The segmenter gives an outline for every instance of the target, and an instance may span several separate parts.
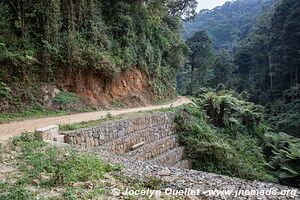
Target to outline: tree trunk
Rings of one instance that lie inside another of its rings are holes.
[[[194,73],[195,69],[192,65],[191,67],[191,75],[190,79],[191,77],[190,82],[190,96],[192,94],[193,90],[194,77]]]
[[[270,87],[272,90],[273,86],[273,79],[272,66],[271,59],[271,55],[269,52],[268,56],[269,64],[269,71],[270,75],[269,73],[270,77]]]
[[[297,86],[298,82],[298,66],[296,66],[295,75],[295,83]]]

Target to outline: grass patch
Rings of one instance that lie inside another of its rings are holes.
[[[0,124],[9,122],[14,121],[21,121],[27,119],[39,118],[57,116],[61,116],[71,114],[71,112],[67,111],[63,111],[59,110],[55,111],[51,110],[33,110],[31,111],[27,111],[15,113],[0,113]]]
[[[113,109],[114,108],[124,108],[125,106],[124,102],[120,100],[116,100],[112,102]]]
[[[99,125],[103,123],[108,121],[117,120],[125,117],[126,115],[111,116],[109,113],[107,116],[101,119],[97,120],[88,121],[84,122],[69,124],[65,124],[59,125],[59,129],[62,131],[70,131],[85,128],[87,128]]]
[[[6,184],[6,187],[1,187],[0,198],[2,200],[30,200],[34,199],[34,193],[24,187],[24,186],[16,184],[17,185],[9,185],[8,183],[4,183]]]

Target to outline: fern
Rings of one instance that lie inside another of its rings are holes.
[[[275,172],[279,176],[281,183],[291,185],[296,187],[300,187],[300,139],[283,133],[267,135],[269,146],[272,150],[271,159],[269,164]]]

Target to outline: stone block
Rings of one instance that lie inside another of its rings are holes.
[[[57,135],[56,137],[55,135],[53,141],[61,142],[62,143],[66,143],[64,142],[68,143],[66,140],[66,139],[65,135]]]
[[[146,143],[144,142],[140,142],[140,143],[133,145],[131,149],[134,150],[135,150],[141,147]]]
[[[53,142],[54,137],[58,135],[59,135],[59,126],[57,125],[53,125],[46,127],[37,129],[35,130],[35,134],[38,139],[43,140],[52,140]]]

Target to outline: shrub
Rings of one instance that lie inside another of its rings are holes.
[[[4,193],[0,192],[0,199],[3,200],[17,200],[15,199],[22,200],[30,200],[34,199],[34,196],[32,192],[25,188],[19,185],[13,185],[15,186],[10,186]]]
[[[56,96],[54,98],[54,102],[55,102],[60,105],[66,105],[80,102],[80,98],[74,93],[68,92],[61,92]]]

